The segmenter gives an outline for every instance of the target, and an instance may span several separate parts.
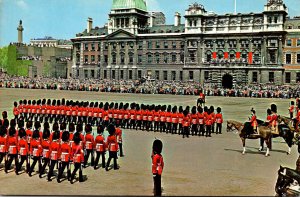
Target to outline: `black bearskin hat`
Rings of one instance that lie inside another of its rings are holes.
[[[203,113],[203,108],[199,106],[198,108],[198,112],[201,113]]]
[[[54,122],[52,129],[54,131],[60,130],[59,129],[59,127],[58,122]]]
[[[167,110],[167,112],[171,112],[172,107],[170,106],[172,105],[168,105]]]
[[[277,113],[277,106],[275,104],[271,104],[271,111],[275,113]]]
[[[7,119],[7,111],[3,111],[2,114],[3,119]]]
[[[189,112],[186,110],[184,110],[183,113],[184,116],[187,116]]]
[[[52,140],[58,140],[60,137],[60,132],[59,131],[55,131],[52,136]]]
[[[74,132],[75,131],[75,127],[74,123],[70,122],[72,123],[69,123],[69,130],[70,132]]]
[[[110,135],[114,135],[115,133],[115,126],[113,124],[109,124],[107,127],[107,130]]]
[[[104,127],[101,125],[100,124],[97,128],[97,134],[102,134],[104,131]]]
[[[213,114],[214,111],[214,107],[212,106],[210,106],[210,110]]]
[[[50,130],[47,128],[45,128],[43,132],[43,139],[48,139],[50,135]]]
[[[219,113],[221,113],[221,108],[219,106],[217,109],[218,114]]]
[[[294,101],[291,101],[291,105],[294,105]]]
[[[26,128],[29,128],[27,129],[32,128],[32,121],[28,121],[26,124]]]
[[[32,136],[33,139],[36,139],[40,137],[39,131],[38,130],[34,130]]]
[[[181,105],[179,108],[179,113],[182,113],[183,111],[183,107]]]
[[[47,122],[44,122],[44,130],[45,128],[50,129],[50,125],[49,122],[45,121]]]
[[[85,127],[85,132],[88,133],[92,132],[92,128],[90,124],[86,124]]]
[[[18,128],[23,128],[25,124],[23,117],[21,116],[18,121]]]
[[[69,139],[70,134],[69,133],[68,131],[64,131],[62,135],[62,140],[63,142],[67,142]]]
[[[17,105],[17,102],[14,102],[14,107],[17,107],[18,103]]]
[[[191,112],[192,110],[192,114],[196,114],[196,106],[193,106]]]
[[[163,145],[162,141],[158,139],[155,139],[153,143],[152,149],[154,154],[161,154],[163,146]]]
[[[250,111],[255,114],[256,112],[253,107]]]
[[[66,123],[64,122],[63,121],[60,125],[60,130],[62,131],[66,130]]]
[[[123,103],[121,102],[119,106],[119,110],[123,109]]]
[[[208,112],[208,107],[206,106],[204,106],[204,112]]]
[[[22,138],[26,136],[26,132],[24,128],[20,128],[18,132],[20,138]]]
[[[80,141],[81,141],[80,134],[81,133],[75,133],[73,137],[73,140],[75,144],[79,145]]]
[[[268,108],[267,110],[267,114],[270,115],[271,115],[272,111],[271,113],[271,109]]]

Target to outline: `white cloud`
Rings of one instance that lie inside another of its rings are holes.
[[[16,2],[17,6],[21,8],[22,9],[27,9],[28,7],[28,6],[25,1],[26,0],[17,0]]]
[[[158,0],[146,0],[147,6],[148,11],[163,11],[160,6]]]

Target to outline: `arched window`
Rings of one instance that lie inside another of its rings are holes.
[[[217,54],[218,55],[218,59],[220,59],[224,58],[224,52],[221,50],[219,50]]]
[[[124,53],[120,53],[120,63],[123,64],[125,63],[125,54]]]
[[[129,53],[129,63],[132,64],[133,62],[133,53]]]
[[[112,53],[112,63],[115,64],[116,64],[116,54],[114,53]]]
[[[206,52],[206,62],[211,62],[212,58],[212,52],[210,50]]]
[[[243,62],[247,62],[248,54],[249,53],[245,50],[243,50],[241,54],[241,57]]]
[[[254,64],[258,64],[261,63],[260,52],[261,51],[257,50],[254,52],[253,58],[253,62]]]
[[[234,50],[230,50],[229,54],[229,58],[230,60],[234,60],[236,57],[236,52]]]

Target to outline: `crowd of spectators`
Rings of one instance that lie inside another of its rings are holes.
[[[202,84],[195,82],[168,81],[148,80],[144,79],[140,80],[118,80],[96,79],[75,79],[71,78],[67,79],[59,78],[51,78],[39,77],[33,78],[25,77],[9,76],[0,72],[0,88],[14,88],[37,89],[62,90],[79,91],[111,92],[120,93],[164,94],[183,95],[199,95],[200,90],[203,90],[206,96],[218,96],[241,97],[268,98],[281,98],[283,99],[296,98],[300,91],[300,85],[284,85],[280,86],[272,84],[266,85],[255,84],[249,85],[236,85],[231,89],[227,89],[219,87],[215,84],[208,83]]]

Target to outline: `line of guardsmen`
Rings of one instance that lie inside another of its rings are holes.
[[[221,134],[223,119],[220,106],[217,108],[217,112],[215,115],[213,106],[203,108],[194,106],[190,109],[189,105],[186,108],[168,105],[150,105],[131,103],[131,104],[100,102],[83,102],[61,99],[63,100],[44,100],[20,100],[19,103],[15,102],[13,112],[17,121],[19,115],[23,116],[26,121],[40,121],[41,123],[44,121],[52,123],[54,121],[59,122],[72,123],[76,124],[80,122],[91,124],[92,126],[101,124],[105,127],[113,122],[119,122],[121,128],[152,131],[157,132],[163,132],[182,135],[184,137],[189,137],[190,134],[195,135],[210,137],[215,130],[217,134]]]
[[[46,120],[43,125],[43,131],[41,131],[41,123],[37,121],[33,123],[30,119],[26,124],[22,116],[18,117],[18,123],[13,119],[9,121],[7,117],[7,111],[2,113],[3,119],[0,119],[0,165],[4,159],[4,171],[8,173],[14,160],[14,172],[18,175],[25,163],[25,170],[31,177],[37,163],[38,165],[38,174],[41,179],[45,173],[46,168],[48,167],[47,181],[51,181],[54,175],[55,165],[58,172],[56,179],[59,184],[62,180],[65,170],[67,170],[67,175],[63,177],[69,180],[73,184],[78,169],[79,173],[78,179],[80,183],[84,181],[83,172],[83,168],[86,168],[91,155],[91,165],[95,170],[99,168],[98,164],[101,156],[102,158],[101,167],[106,169],[107,172],[110,168],[110,163],[113,158],[114,162],[113,169],[118,169],[117,161],[118,151],[121,157],[123,156],[122,143],[122,132],[117,121],[115,125],[109,124],[106,129],[110,135],[105,139],[103,133],[105,128],[101,125],[97,126],[97,135],[94,137],[91,124],[84,124],[78,121],[76,126],[71,121],[68,125],[68,132],[67,129],[67,124],[63,122],[61,124],[54,122],[52,126],[52,132],[50,132],[50,125]],[[105,162],[105,157],[107,150],[109,153],[109,159]],[[71,174],[72,165],[74,168]]]

